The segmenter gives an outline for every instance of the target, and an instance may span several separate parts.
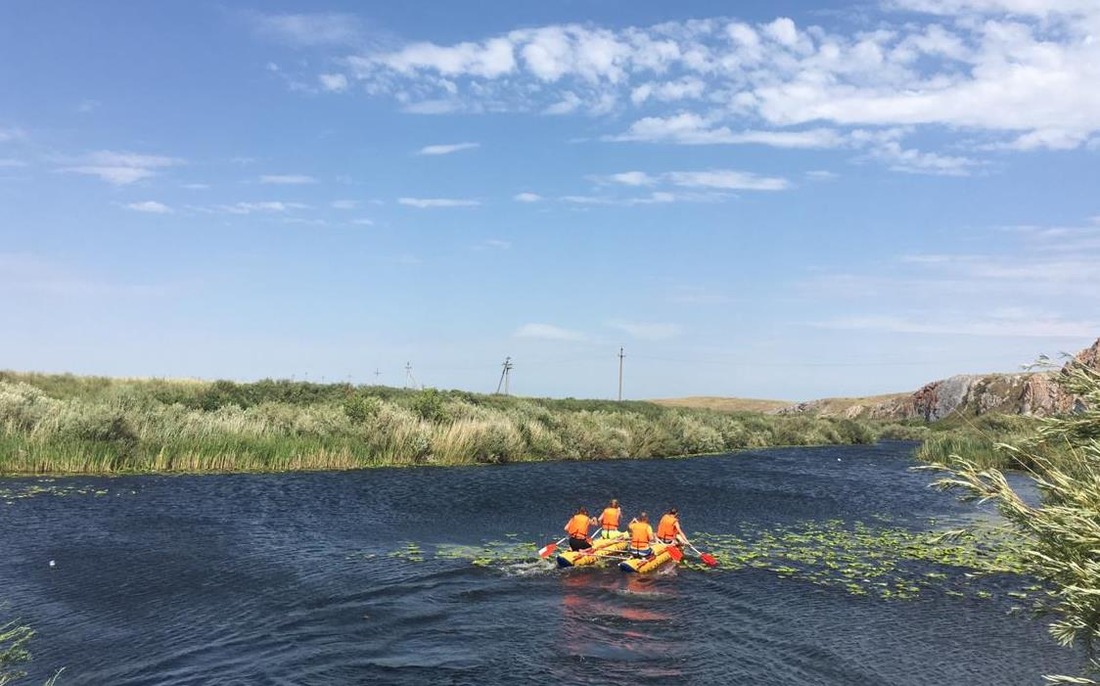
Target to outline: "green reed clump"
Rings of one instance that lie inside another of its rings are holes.
[[[287,469],[342,469],[384,465],[469,464],[540,460],[573,460],[664,457],[788,445],[867,443],[876,439],[880,428],[875,424],[844,419],[736,413],[666,407],[647,402],[505,397],[434,389],[414,390],[273,380],[252,383],[121,379],[0,372],[0,473],[113,473],[197,471],[263,471]]]
[[[1070,363],[1056,379],[1065,390],[1081,399],[1072,413],[1039,420],[1032,435],[1012,445],[998,443],[995,447],[1006,463],[1023,466],[1035,480],[1041,495],[1040,505],[1029,505],[1013,490],[998,467],[988,467],[971,458],[955,454],[931,467],[951,472],[949,476],[938,482],[941,487],[963,489],[968,498],[995,501],[1003,514],[1027,537],[1025,550],[1029,571],[1050,582],[1054,590],[1046,608],[1055,616],[1050,632],[1064,645],[1080,643],[1089,648],[1089,673],[1100,674],[1100,662],[1091,650],[1100,636],[1100,509],[1100,371]],[[1047,680],[1057,683],[1098,683],[1087,676],[1050,676]]]

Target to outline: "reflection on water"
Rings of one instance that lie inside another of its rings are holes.
[[[678,659],[690,650],[677,636],[677,632],[655,632],[652,624],[671,624],[673,617],[661,606],[679,598],[675,586],[663,582],[662,575],[646,576],[622,573],[615,569],[577,570],[560,574],[561,594],[561,642],[563,653],[574,661],[584,661],[601,675],[619,675],[634,679],[677,679],[683,675]],[[564,678],[573,673],[567,668],[557,675]]]

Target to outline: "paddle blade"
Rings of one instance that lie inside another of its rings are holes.
[[[547,558],[555,552],[557,548],[557,543],[550,543],[539,550],[538,554],[540,558]]]
[[[670,546],[667,550],[673,560],[679,562],[683,557],[683,551],[679,547],[675,546]]]
[[[712,555],[708,553],[703,553],[699,556],[703,563],[710,567],[716,567],[718,563],[717,559]]]

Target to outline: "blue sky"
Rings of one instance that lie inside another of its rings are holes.
[[[414,384],[492,392],[506,355],[512,358],[511,390],[520,395],[613,398],[618,392],[619,347],[625,349],[623,391],[627,399],[711,395],[799,400],[905,391],[953,374],[1016,370],[1040,356],[1078,351],[1100,336],[1100,9],[1094,0],[883,0],[879,2],[665,2],[661,1],[217,3],[199,2],[9,2],[0,7],[0,284],[5,306],[0,368],[138,377],[287,378],[396,385]]]

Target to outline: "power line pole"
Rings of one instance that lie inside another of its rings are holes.
[[[502,374],[497,387],[496,393],[499,395],[502,384],[504,388],[504,395],[509,395],[510,372],[513,366],[508,355],[502,365]]]
[[[623,371],[623,360],[625,356],[623,347],[621,347],[618,355],[619,359],[619,367],[618,390],[618,401],[621,402],[622,400]]]
[[[379,378],[381,374],[380,369],[376,368],[374,375],[376,381],[375,385],[378,385],[379,381]]]
[[[415,389],[418,385],[416,380],[412,373],[411,363],[407,362],[405,366],[406,375],[404,388],[409,388],[411,383],[411,387]]]

